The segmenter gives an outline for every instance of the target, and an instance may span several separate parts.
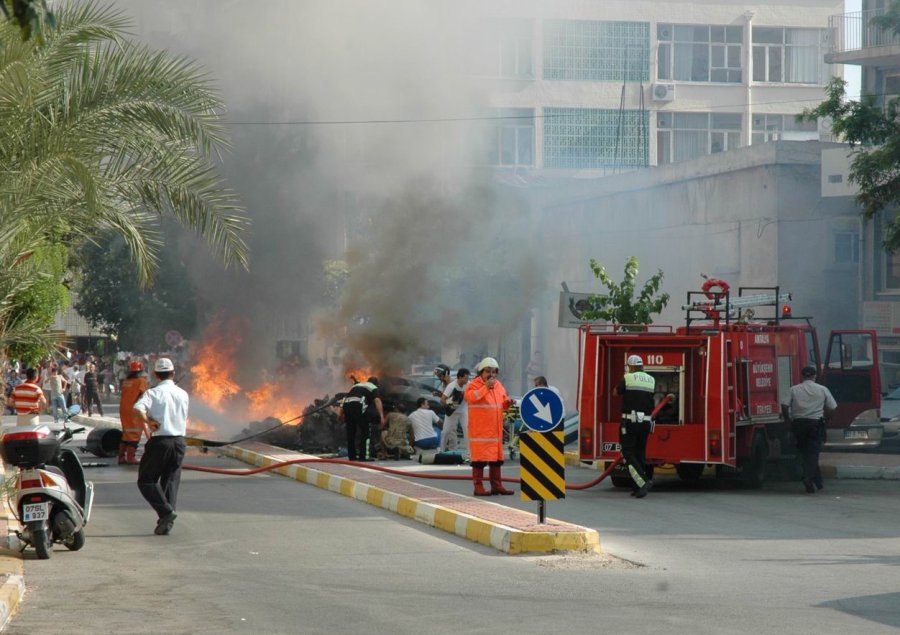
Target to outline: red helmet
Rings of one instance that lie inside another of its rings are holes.
[[[143,368],[142,362],[138,361],[133,361],[129,363],[129,370],[133,372],[141,372]]]

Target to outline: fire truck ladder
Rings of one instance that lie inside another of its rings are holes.
[[[780,293],[779,287],[770,288],[766,287],[740,287],[738,297],[732,298],[729,292],[720,293],[688,292],[686,304],[682,305],[682,310],[686,311],[687,326],[697,319],[713,319],[717,324],[723,316],[726,324],[730,322],[736,311],[743,308],[766,306],[775,306],[774,320],[778,321],[780,317],[780,307],[793,299],[790,293]],[[751,289],[756,290],[769,289],[773,292],[743,295],[744,289]],[[696,318],[691,315],[696,312],[703,313],[703,318]]]

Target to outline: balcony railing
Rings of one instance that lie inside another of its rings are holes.
[[[837,53],[861,50],[871,48],[890,46],[900,44],[900,37],[890,31],[871,24],[871,18],[885,14],[884,8],[874,10],[860,11],[830,16],[829,25],[833,40],[833,52]]]

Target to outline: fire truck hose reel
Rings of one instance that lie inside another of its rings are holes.
[[[717,295],[722,295],[728,292],[731,286],[726,281],[715,278],[708,278],[702,285],[701,289],[708,299],[714,301],[717,299]],[[713,288],[717,288],[714,292]]]

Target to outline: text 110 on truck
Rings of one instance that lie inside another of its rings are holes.
[[[685,325],[674,329],[670,326],[593,324],[580,327],[579,374],[579,450],[581,461],[612,461],[620,456],[619,434],[621,401],[615,390],[625,371],[625,359],[635,353],[644,359],[644,370],[656,378],[656,403],[672,394],[671,401],[657,413],[655,429],[647,442],[647,466],[674,465],[682,480],[697,480],[707,465],[715,466],[717,476],[736,475],[753,487],[761,486],[769,463],[794,457],[796,450],[790,424],[782,417],[780,403],[792,385],[801,382],[800,369],[813,365],[819,372],[819,381],[830,389],[839,406],[827,429],[827,447],[868,447],[880,445],[882,430],[879,417],[880,395],[876,333],[868,330],[832,330],[824,363],[810,319],[792,317],[788,294],[781,294],[778,287],[741,287],[735,297],[724,282],[717,280],[687,294]],[[611,477],[615,486],[631,487],[626,471],[614,471]],[[754,312],[771,313],[770,318],[757,317]]]

